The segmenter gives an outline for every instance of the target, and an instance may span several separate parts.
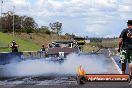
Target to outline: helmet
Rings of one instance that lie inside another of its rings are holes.
[[[12,41],[12,43],[15,43],[15,41]]]

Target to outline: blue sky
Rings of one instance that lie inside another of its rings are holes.
[[[5,12],[13,9],[13,5],[15,5],[15,13],[21,15],[27,15],[32,17],[35,19],[39,26],[43,26],[44,25],[48,26],[49,24],[50,23],[58,21],[63,23],[63,34],[68,33],[73,33],[77,35],[94,37],[92,36],[101,37],[114,37],[114,36],[118,37],[120,33],[123,29],[127,27],[126,23],[128,19],[132,19],[132,1],[130,0],[2,0],[4,1],[3,6],[3,12]]]

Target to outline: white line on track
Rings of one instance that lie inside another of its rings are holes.
[[[120,68],[117,64],[113,57],[110,57],[114,63],[116,67],[116,68],[121,75],[122,73],[122,72]],[[108,50],[109,52],[109,56],[111,52],[109,48]]]

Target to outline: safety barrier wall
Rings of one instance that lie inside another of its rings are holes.
[[[14,62],[18,62],[22,60],[33,59],[37,59],[46,57],[45,56],[45,52],[39,51],[25,51],[23,52],[12,52],[14,53],[10,52],[1,52],[0,55],[0,65],[8,64]]]
[[[7,64],[11,62],[14,62],[22,60],[21,59],[21,53],[20,52],[18,53],[0,53],[0,65]]]
[[[23,52],[22,53],[22,57],[20,58],[25,59],[36,59],[45,58],[45,52],[41,51],[25,51]]]

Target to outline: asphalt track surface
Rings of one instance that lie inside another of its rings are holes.
[[[132,88],[132,84],[124,83],[119,83],[121,82],[116,83],[118,82],[115,83],[111,82],[113,83],[109,82],[105,83],[107,82],[89,82],[91,83],[86,83],[85,85],[71,84],[66,84],[52,85],[14,85],[0,86],[0,88]]]
[[[132,88],[132,81],[131,83],[123,82],[89,82],[83,85],[81,85],[77,84],[76,80],[73,80],[69,81],[68,79],[68,82],[59,80],[59,83],[54,83],[54,81],[52,82],[53,81],[46,83],[46,81],[41,83],[37,83],[32,81],[32,80],[26,83],[27,82],[21,83],[19,83],[20,82],[20,81],[16,81],[15,83],[14,85],[13,82],[15,81],[11,80],[7,80],[11,83],[6,84],[6,82],[2,83],[4,82],[0,81],[0,88]],[[114,62],[113,62],[109,64],[110,60],[107,61],[107,62],[109,66],[108,70],[109,69],[113,69],[112,73],[120,73],[119,70],[121,67],[119,62],[118,61],[119,57],[117,57],[113,56],[115,62],[114,64]],[[111,51],[112,52],[115,50],[111,49],[104,49],[102,50],[98,53],[102,53],[105,54],[108,58]],[[116,68],[115,64],[116,63],[119,68],[117,70],[117,66]],[[17,83],[19,84],[17,84],[16,82],[19,82]],[[42,81],[37,81],[40,82]]]

